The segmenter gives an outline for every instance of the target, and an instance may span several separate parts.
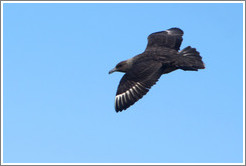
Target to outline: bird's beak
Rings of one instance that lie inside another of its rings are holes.
[[[118,70],[115,68],[113,68],[113,69],[109,71],[109,75],[110,74],[114,72]]]

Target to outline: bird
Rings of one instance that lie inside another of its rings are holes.
[[[148,41],[147,46],[144,52],[133,57],[127,60],[122,61],[116,65],[113,69],[109,71],[109,74],[116,72],[121,72],[125,73],[121,79],[119,83],[115,98],[115,111],[120,112],[127,109],[132,105],[142,98],[159,79],[163,75],[174,71],[180,69],[186,71],[198,71],[198,69],[204,69],[205,65],[203,62],[199,52],[196,49],[189,46],[186,47],[180,51],[180,47],[183,40],[182,35],[183,37],[184,32],[179,28],[175,27],[166,30],[153,33],[148,36]]]

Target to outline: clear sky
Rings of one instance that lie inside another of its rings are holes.
[[[3,54],[3,101],[4,115],[3,128],[4,162],[16,163],[46,163],[177,163],[243,163],[243,4],[113,4],[19,4],[4,4],[3,9]],[[126,111],[117,114],[114,109],[114,100],[118,84],[123,74],[118,72],[111,75],[107,74],[118,62],[125,60],[143,52],[147,43],[147,36],[151,33],[168,29],[172,27],[180,27],[184,32],[184,38],[181,49],[189,45],[196,48],[200,53],[206,65],[206,69],[197,72],[179,70],[163,76],[150,92]]]

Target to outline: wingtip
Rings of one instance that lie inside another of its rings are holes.
[[[119,109],[115,109],[116,113],[122,112],[124,110]]]

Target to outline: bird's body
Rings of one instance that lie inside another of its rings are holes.
[[[191,70],[196,71],[205,68],[201,57],[197,51],[189,46],[179,52],[179,48],[182,42],[183,31],[178,28],[171,28],[171,29],[164,31],[153,33],[148,37],[148,44],[146,49],[143,53],[136,56],[125,61],[120,62],[110,73],[115,71],[124,72],[125,74],[122,78],[118,87],[115,100],[115,110],[118,112],[126,109],[129,107],[145,95],[149,90],[158,80],[162,74],[166,74],[178,69],[187,70]]]

